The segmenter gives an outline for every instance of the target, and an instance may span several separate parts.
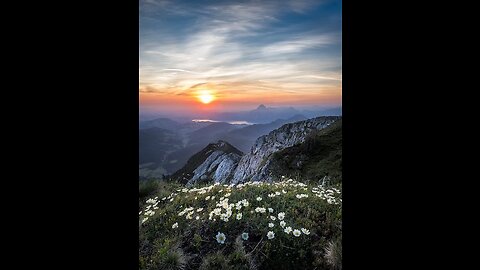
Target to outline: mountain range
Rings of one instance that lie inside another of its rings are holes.
[[[341,108],[324,109],[300,110],[290,107],[268,107],[262,104],[254,110],[241,112],[229,112],[218,114],[207,122],[185,120],[180,122],[164,117],[139,122],[139,179],[160,178],[172,174],[186,165],[188,159],[211,143],[221,140],[244,153],[248,153],[258,138],[286,124],[326,115],[334,116],[341,115]],[[241,121],[255,124],[234,124],[226,122]]]
[[[296,115],[302,115],[307,118],[312,118],[320,116],[337,116],[342,115],[341,107],[336,108],[313,110],[299,110],[292,107],[268,107],[262,104],[255,109],[250,111],[238,112],[227,112],[218,114],[211,117],[213,120],[224,121],[246,121],[252,123],[262,124],[266,124],[274,121],[278,119],[287,119],[292,117]]]
[[[259,137],[249,151],[244,154],[228,142],[221,140],[216,143],[212,143],[190,158],[184,167],[172,175],[171,179],[190,185],[206,182],[231,183],[235,184],[250,181],[271,181],[279,178],[283,175],[290,175],[303,176],[311,180],[327,179],[331,181],[341,181],[341,149],[342,145],[341,116],[324,116],[282,125],[281,127],[274,130],[265,135]]]
[[[280,127],[284,124],[306,119],[303,115],[295,115],[288,119],[279,119],[267,124],[241,125],[222,122],[194,122],[180,123],[167,118],[162,118],[141,122],[139,132],[140,137],[139,158],[139,177],[141,180],[151,178],[162,178],[163,176],[171,174],[183,167],[191,156],[198,152],[211,143],[220,140],[226,141],[241,152],[247,152],[255,142],[257,138],[268,133],[273,130]]]

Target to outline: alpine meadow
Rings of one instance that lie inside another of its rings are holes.
[[[174,1],[170,0],[140,0],[139,127],[139,269],[223,269],[342,269],[342,99],[341,44],[342,1],[338,0],[237,1],[229,0]]]

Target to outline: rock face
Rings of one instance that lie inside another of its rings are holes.
[[[319,117],[303,121],[287,124],[271,132],[267,135],[259,137],[249,153],[243,156],[236,167],[231,183],[235,184],[250,181],[271,181],[271,176],[269,175],[270,161],[271,163],[270,156],[276,152],[303,142],[308,134],[315,130],[319,130],[327,127],[342,117],[336,116],[330,116],[326,117]]]
[[[249,152],[245,155],[227,142],[221,140],[215,143],[211,143],[201,151],[191,157],[185,166],[174,174],[171,178],[179,180],[189,186],[202,182],[229,183],[236,184],[248,181],[271,181],[272,177],[270,171],[272,168],[272,154],[287,148],[303,143],[309,134],[314,131],[324,129],[342,117],[340,116],[329,116],[325,117],[319,117],[284,125],[279,128],[272,131],[267,135],[259,137]]]
[[[233,153],[226,153],[222,151],[214,151],[198,168],[193,171],[193,176],[187,183],[187,185],[192,185],[196,183],[200,180],[211,180],[215,183],[226,183],[233,176],[233,172],[237,165],[240,160],[240,155]]]
[[[243,153],[225,141],[219,140],[218,142],[210,144],[202,150],[190,158],[185,166],[171,177],[177,179],[189,186],[201,182],[214,182],[225,183],[231,179],[234,171]]]

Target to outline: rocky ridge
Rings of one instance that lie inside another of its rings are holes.
[[[245,155],[227,142],[221,140],[215,143],[210,144],[201,151],[190,158],[186,166],[173,175],[173,178],[185,183],[189,186],[201,182],[229,183],[236,184],[248,181],[272,181],[271,168],[272,154],[287,148],[303,143],[309,134],[315,131],[323,129],[330,125],[341,118],[341,116],[328,116],[326,117],[319,117],[284,125],[266,135],[259,137],[249,152]]]
[[[231,183],[235,184],[245,182],[249,180],[254,181],[272,181],[269,171],[270,165],[270,156],[276,152],[295,145],[304,142],[306,137],[313,131],[323,129],[342,117],[338,116],[328,116],[326,117],[319,117],[306,120],[285,125],[271,132],[267,135],[262,136],[258,138],[255,144],[251,149],[250,152],[243,156],[239,162],[232,177]]]

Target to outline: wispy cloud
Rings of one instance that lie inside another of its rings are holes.
[[[257,90],[261,92],[276,90],[293,92],[298,94],[331,89],[341,89],[341,34],[337,28],[314,32],[310,27],[298,27],[304,31],[290,31],[282,23],[282,17],[290,12],[305,13],[319,1],[290,1],[285,4],[280,4],[276,1],[263,1],[248,3],[237,3],[233,4],[229,1],[209,1],[204,4],[191,6],[175,2],[149,0],[141,2],[141,19],[147,20],[141,26],[140,53],[140,91],[151,93],[187,93],[198,87],[209,87],[224,91],[233,91],[228,87],[235,87],[236,92],[253,93]],[[152,22],[158,14],[163,14],[164,19]],[[176,22],[168,23],[168,18]]]

